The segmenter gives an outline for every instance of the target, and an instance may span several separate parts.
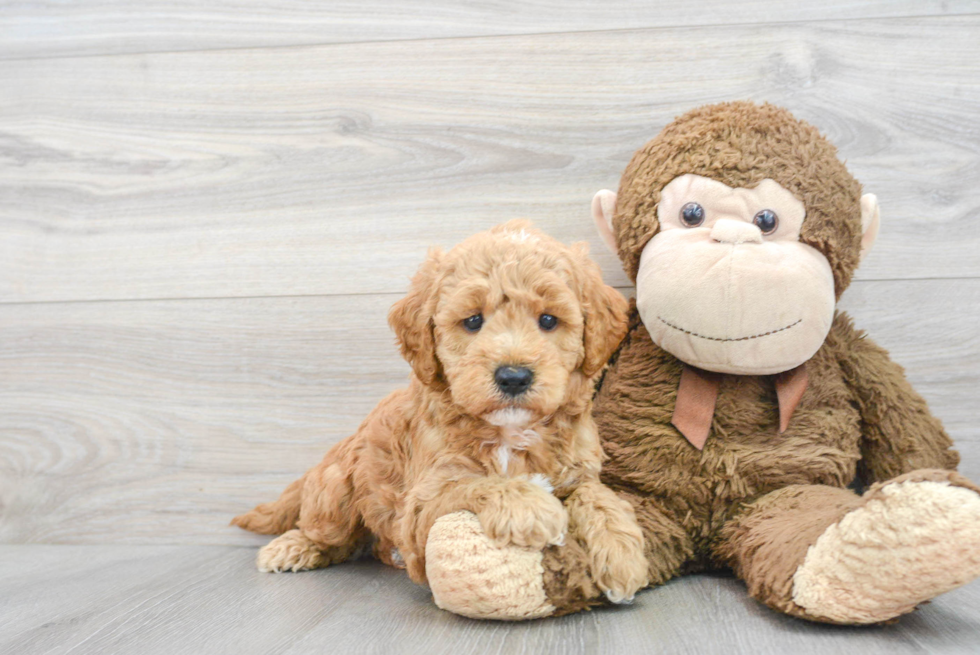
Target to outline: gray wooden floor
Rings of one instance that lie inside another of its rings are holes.
[[[951,593],[892,626],[855,630],[811,625],[778,616],[749,600],[736,579],[698,575],[642,594],[634,606],[524,625],[481,624],[445,614],[401,574],[367,561],[302,575],[260,576],[250,563],[261,538],[227,527],[230,516],[272,496],[354,428],[377,400],[404,382],[409,368],[397,355],[384,317],[431,244],[449,246],[473,232],[522,215],[565,241],[588,240],[609,281],[629,293],[628,281],[592,231],[588,202],[598,188],[613,187],[632,152],[678,114],[702,103],[744,98],[781,104],[820,127],[839,147],[851,170],[881,200],[883,231],[841,304],[898,360],[959,444],[965,475],[980,481],[980,109],[980,0],[963,0],[603,2],[566,1],[222,0],[97,0],[75,3],[0,2],[0,653],[544,652],[980,652],[980,582]]]
[[[428,654],[513,653],[610,653],[772,654],[857,653],[864,655],[902,655],[916,653],[977,653],[978,643],[977,607],[980,603],[980,585],[972,585],[949,593],[893,626],[862,628],[808,624],[776,614],[746,597],[742,583],[728,576],[689,576],[639,595],[633,605],[522,624],[473,621],[438,610],[424,589],[411,583],[404,574],[374,561],[350,562],[330,569],[298,574],[262,574],[254,571],[252,549],[216,546],[32,546],[0,546],[0,618],[0,652],[14,654],[70,653],[75,654],[138,653],[142,655],[188,653],[282,654],[319,653],[424,653]]]

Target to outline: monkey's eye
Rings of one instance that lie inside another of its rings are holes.
[[[552,315],[548,314],[542,314],[539,318],[539,325],[543,330],[548,331],[552,331],[557,327],[558,323],[558,318]]]
[[[693,202],[689,202],[682,207],[680,213],[680,217],[683,223],[688,227],[696,227],[702,224],[705,218],[705,212],[703,207],[697,203]]]
[[[754,216],[753,223],[761,230],[763,234],[770,234],[774,232],[778,225],[778,217],[776,213],[768,209],[763,209]]]
[[[470,332],[478,332],[482,326],[484,320],[481,313],[477,313],[463,320],[462,323],[465,329]]]

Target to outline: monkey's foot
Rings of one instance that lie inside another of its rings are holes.
[[[550,615],[557,609],[548,601],[544,586],[543,552],[539,550],[515,546],[497,547],[485,534],[478,518],[472,512],[460,511],[439,518],[430,531],[426,547],[426,575],[437,606],[454,613],[473,618],[505,620],[520,620],[538,618]]]
[[[954,473],[934,471],[908,475],[870,490],[865,496],[867,502],[824,531],[808,552],[793,578],[793,600],[813,617],[839,623],[864,624],[882,622],[912,611],[918,604],[964,584],[980,575],[980,496],[967,481]],[[957,486],[956,479],[967,486]]]

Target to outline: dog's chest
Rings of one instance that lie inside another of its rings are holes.
[[[567,486],[568,482],[560,470],[555,454],[549,452],[543,436],[535,429],[518,426],[500,426],[499,435],[490,445],[492,449],[492,463],[497,474],[506,477],[518,477],[525,478],[551,493],[558,487]]]

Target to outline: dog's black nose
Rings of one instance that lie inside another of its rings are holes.
[[[494,378],[499,389],[505,394],[515,396],[525,392],[530,386],[533,379],[533,373],[530,369],[525,367],[501,366],[495,372]]]

